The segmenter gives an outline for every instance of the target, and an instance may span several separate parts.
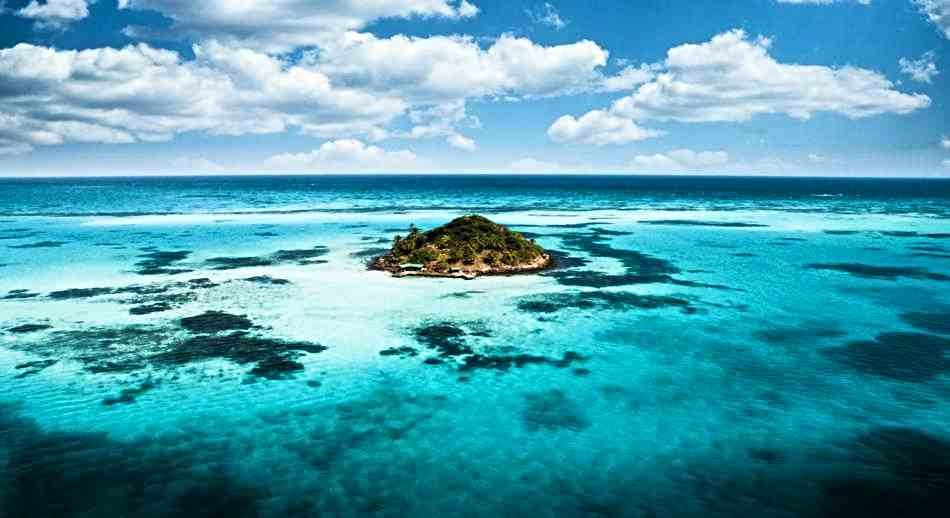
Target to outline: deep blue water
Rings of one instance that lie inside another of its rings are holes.
[[[950,505],[950,180],[926,180],[575,176],[388,176],[232,177],[65,179],[0,179],[0,516],[934,516]],[[471,211],[483,213],[530,236],[561,258],[557,269],[537,275],[460,280],[393,278],[364,266],[412,223],[426,229]]]
[[[608,208],[627,209],[644,207],[663,208],[733,210],[744,207],[813,210],[874,211],[933,211],[946,214],[946,202],[950,197],[950,179],[880,179],[644,176],[458,175],[454,176],[412,175],[396,176],[358,175],[350,176],[269,176],[0,179],[0,215],[124,215],[227,211],[314,211],[334,209],[365,210],[406,210],[435,207],[450,209],[489,211],[548,208],[551,204],[570,209]]]

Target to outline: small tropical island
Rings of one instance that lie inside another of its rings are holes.
[[[542,247],[522,235],[479,215],[467,215],[423,233],[413,225],[406,236],[396,236],[390,252],[373,260],[370,264],[370,268],[387,271],[398,277],[413,276],[447,277],[469,279],[484,275],[505,275],[536,272],[551,266],[553,258]]]

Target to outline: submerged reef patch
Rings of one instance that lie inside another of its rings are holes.
[[[205,260],[205,264],[213,270],[227,270],[251,267],[269,266],[274,265],[274,261],[270,258],[256,257],[216,257]]]
[[[418,352],[415,348],[407,346],[400,347],[393,347],[382,350],[379,353],[380,356],[399,356],[402,358],[414,357],[418,355]]]
[[[900,318],[912,326],[916,328],[931,332],[943,334],[950,334],[950,307],[942,307],[940,311],[926,312],[908,312],[900,314]]]
[[[103,404],[107,406],[112,406],[118,404],[127,404],[134,403],[137,397],[153,389],[157,386],[157,383],[147,380],[136,387],[123,389],[118,396],[103,399]]]
[[[251,267],[273,266],[283,264],[294,264],[303,266],[326,263],[326,261],[317,259],[329,253],[329,248],[319,245],[309,249],[280,250],[268,256],[236,257],[216,257],[205,260],[206,267],[215,270],[230,270]]]
[[[522,413],[522,420],[525,427],[529,431],[552,430],[561,430],[580,431],[590,426],[590,421],[580,405],[569,397],[561,390],[554,389],[545,391],[525,394],[525,406]]]
[[[440,299],[447,299],[451,298],[458,299],[468,299],[472,298],[472,295],[481,294],[485,293],[485,291],[477,290],[465,290],[467,291],[454,292],[439,296]]]
[[[66,359],[80,363],[88,373],[129,373],[152,367],[177,367],[190,363],[220,358],[239,365],[253,365],[249,375],[270,379],[286,379],[305,368],[297,360],[305,353],[319,353],[327,348],[317,343],[278,339],[251,335],[244,330],[257,327],[243,315],[233,315],[222,312],[211,311],[182,319],[177,324],[191,333],[205,333],[182,337],[179,327],[147,326],[104,327],[52,332],[37,340],[13,344],[9,347],[46,358]]]
[[[161,251],[155,250],[138,256],[141,260],[135,264],[137,274],[144,275],[178,274],[188,272],[193,270],[185,268],[172,267],[187,258],[192,252],[183,250],[175,251]]]
[[[824,350],[825,355],[835,361],[864,373],[902,381],[919,383],[929,381],[950,370],[950,338],[920,333],[891,332],[879,334],[874,340],[854,341],[842,346]]]
[[[80,363],[86,371],[96,373],[127,373],[144,368],[147,364],[147,356],[162,349],[169,336],[168,331],[159,327],[137,326],[111,327],[87,327],[82,329],[53,331],[44,335],[38,340],[12,345],[16,349],[45,358],[66,359]]]
[[[839,338],[848,334],[838,327],[825,322],[817,321],[807,321],[797,325],[787,326],[775,326],[760,330],[754,333],[754,337],[774,345],[793,345],[812,344],[817,340]]]
[[[52,326],[47,324],[24,324],[18,326],[12,327],[7,329],[8,332],[15,334],[21,334],[32,333],[45,330],[52,329]]]
[[[316,246],[309,249],[287,250],[279,250],[271,257],[278,263],[294,262],[299,265],[306,265],[315,263],[314,259],[321,257],[329,253],[329,248],[325,246]]]
[[[7,294],[0,298],[0,300],[9,300],[28,299],[37,297],[41,294],[37,293],[33,293],[26,289],[17,289],[13,290],[10,290]]]
[[[8,517],[46,517],[75,515],[78,511],[87,516],[134,516],[148,518],[183,516],[259,516],[259,503],[263,497],[263,491],[238,481],[230,472],[229,461],[235,454],[228,443],[217,440],[202,440],[182,434],[173,438],[143,439],[132,442],[114,441],[106,433],[46,431],[32,420],[20,416],[12,405],[2,405],[0,409],[0,444],[4,445],[4,491],[0,491],[0,507]]]
[[[506,371],[513,367],[519,368],[533,364],[548,365],[559,368],[568,368],[575,362],[582,362],[586,360],[582,355],[572,351],[567,351],[560,359],[528,354],[504,355],[491,355],[473,354],[465,357],[459,367],[459,371],[469,371],[477,369],[488,369]]]
[[[469,333],[466,329],[457,324],[450,322],[438,322],[436,323],[429,323],[414,329],[414,335],[417,341],[429,348],[435,350],[443,357],[450,357],[475,353],[465,340]]]
[[[205,278],[199,278],[186,281],[163,284],[133,285],[121,287],[107,287],[75,288],[51,292],[48,297],[55,300],[66,300],[90,298],[108,295],[133,295],[133,297],[123,301],[132,304],[158,303],[163,302],[177,307],[194,299],[194,295],[190,293],[166,293],[174,289],[185,289],[190,290],[212,288],[218,285]]]
[[[264,275],[265,276],[257,276],[241,279],[242,281],[263,285],[277,286],[278,285],[288,285],[292,284],[291,281],[285,279],[277,278],[272,277]]]
[[[881,266],[858,263],[811,263],[804,266],[809,269],[837,271],[850,274],[857,277],[888,280],[896,280],[903,277],[905,278],[944,281],[950,281],[950,276],[931,272],[925,268],[904,266]]]
[[[316,354],[328,349],[320,344],[298,341],[290,341],[254,336],[240,331],[223,335],[200,335],[176,342],[167,350],[151,356],[149,360],[160,365],[182,365],[194,362],[222,358],[239,365],[254,364],[251,375],[273,380],[286,379],[303,370],[304,366],[296,360],[305,353]]]
[[[11,232],[13,233],[0,234],[0,240],[15,240],[31,238],[37,237],[41,234],[37,232],[21,232],[23,233],[15,232]]]
[[[586,253],[592,256],[610,258],[619,261],[627,272],[616,274],[592,270],[559,269],[541,274],[553,278],[561,285],[578,287],[601,288],[638,284],[667,283],[686,286],[728,289],[728,287],[676,279],[672,276],[682,271],[669,261],[651,256],[638,251],[615,248],[608,243],[609,237],[618,233],[607,229],[595,228],[588,232],[560,235],[564,244],[570,249]]]
[[[582,356],[574,352],[568,351],[560,358],[551,358],[543,356],[527,354],[495,355],[476,352],[469,340],[473,337],[488,337],[492,335],[478,322],[457,323],[453,322],[430,322],[414,329],[413,334],[419,343],[437,352],[439,356],[427,358],[424,363],[430,365],[444,365],[450,360],[458,360],[451,363],[461,371],[471,371],[479,369],[506,371],[513,367],[519,368],[532,364],[553,366],[559,368],[569,367],[572,363],[586,360]]]
[[[935,510],[950,508],[950,441],[917,429],[902,427],[884,427],[873,429],[857,437],[847,448],[850,453],[848,469],[838,470],[840,476],[831,476],[822,481],[822,498],[820,502],[824,516],[902,517],[919,518],[934,516]]]
[[[62,241],[41,241],[37,242],[17,245],[9,245],[8,248],[17,249],[26,249],[49,248],[57,248],[67,243]]]
[[[245,315],[236,315],[214,310],[197,315],[183,318],[179,322],[181,327],[193,333],[215,333],[224,331],[241,330],[246,330],[255,326]]]
[[[561,269],[578,268],[586,266],[590,263],[590,260],[582,257],[573,256],[567,252],[556,250],[552,250],[548,249],[547,251],[552,259],[552,264],[554,269]]]
[[[103,295],[119,293],[115,288],[93,287],[95,288],[79,288],[56,291],[49,293],[50,298],[58,300],[65,300],[85,298],[89,298]]]
[[[50,360],[40,360],[23,363],[15,366],[16,370],[21,371],[15,378],[21,379],[31,375],[37,374],[50,367],[58,363],[58,360],[48,359]]]
[[[151,304],[146,304],[133,307],[128,310],[131,315],[144,315],[172,310],[174,308],[168,303],[162,302]]]
[[[630,292],[598,291],[585,291],[569,293],[558,293],[524,297],[517,304],[518,309],[524,312],[545,314],[557,312],[566,309],[601,309],[618,310],[641,309],[656,309],[670,307],[680,308],[684,313],[692,313],[696,311],[689,300],[680,297],[659,295],[642,295]]]

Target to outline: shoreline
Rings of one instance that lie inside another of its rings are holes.
[[[423,269],[417,270],[405,270],[397,266],[387,265],[384,260],[385,255],[374,258],[369,264],[369,269],[389,272],[395,278],[414,277],[451,278],[467,280],[473,280],[485,276],[506,276],[536,273],[556,267],[556,263],[552,255],[544,254],[539,260],[526,265],[484,270],[463,270],[451,272],[442,272],[428,271]]]

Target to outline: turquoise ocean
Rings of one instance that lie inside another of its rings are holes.
[[[950,180],[572,176],[460,176],[358,176],[0,179],[0,517],[93,516],[531,516],[939,516],[950,507]],[[554,252],[559,266],[541,274],[476,279],[398,279],[365,266],[412,223],[425,230],[472,212],[509,226]]]

